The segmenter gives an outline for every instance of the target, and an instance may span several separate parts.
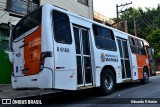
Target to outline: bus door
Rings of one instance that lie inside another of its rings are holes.
[[[139,39],[135,38],[136,48],[137,46],[137,52],[136,56],[137,60],[138,72],[138,79],[143,79],[143,67],[145,66],[149,66],[149,62],[148,57],[146,53],[146,52],[143,41]]]
[[[151,73],[150,71],[151,75],[155,75],[156,74],[155,69],[155,64],[154,60],[153,55],[154,54],[151,47],[147,47],[148,51],[147,49],[149,57],[149,63],[150,69]]]
[[[74,25],[73,28],[75,41],[76,53],[77,70],[77,85],[80,86],[85,86],[92,85],[92,70],[91,61],[92,63],[91,59],[90,44],[89,29],[83,27],[77,26]]]
[[[131,62],[129,58],[129,54],[128,47],[129,47],[127,43],[127,40],[118,38],[118,40],[117,38],[120,53],[121,63],[122,78],[122,79],[126,80],[124,79],[130,79],[131,77],[131,67],[130,64],[131,66],[130,62]]]

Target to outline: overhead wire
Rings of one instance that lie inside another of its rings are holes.
[[[142,18],[140,18],[145,25],[150,29],[153,31],[155,29],[153,29],[147,24],[145,22]]]
[[[142,30],[140,29],[142,28],[138,27],[138,30],[143,33],[143,34],[147,36],[149,34],[146,33]]]
[[[155,28],[158,29],[160,28],[156,26],[158,25],[154,25],[156,24],[152,21],[151,20],[148,16],[147,19],[150,19],[147,21],[150,21]]]
[[[153,20],[152,23],[152,24],[148,21],[145,19],[145,21],[141,18],[143,17],[139,17],[142,22],[151,30],[154,31],[155,29],[156,28],[157,29],[156,25],[153,24]],[[144,33],[140,28],[138,30],[144,34],[146,35],[148,34]],[[135,3],[130,0],[134,6],[135,5],[137,7],[138,7]],[[155,28],[151,28],[150,25],[153,25]],[[125,0],[122,1],[127,2]],[[116,1],[117,1],[118,0],[116,0]],[[119,3],[120,3],[120,2],[119,1]],[[128,6],[127,7],[128,9]]]
[[[156,25],[153,24],[154,23],[148,25],[148,24],[145,23],[149,21],[146,20],[146,22],[141,17],[140,18],[142,21],[148,28],[153,30],[149,25],[152,25],[156,27],[157,30],[157,28]],[[137,7],[138,7],[134,2],[132,2],[134,6],[135,5]],[[131,0],[130,0],[131,1]],[[153,22],[153,21],[152,21]],[[159,28],[158,29],[159,29]],[[155,29],[154,30],[155,30]]]
[[[153,25],[153,26],[151,26],[153,29],[156,30],[157,28],[154,28],[156,26],[151,23],[147,20],[145,18],[144,19],[149,25]],[[154,26],[154,27],[153,26]]]

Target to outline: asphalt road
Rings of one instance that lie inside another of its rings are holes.
[[[43,101],[41,102],[49,103],[45,106],[49,107],[53,107],[51,106],[57,107],[55,106],[68,107],[72,106],[87,107],[95,107],[99,106],[110,107],[160,107],[160,79],[160,75],[158,75],[150,78],[150,82],[147,84],[143,85],[139,82],[128,83],[118,84],[114,93],[110,95],[104,96],[100,95],[98,88],[85,90],[78,91],[72,92],[74,91],[69,91],[51,95],[49,96],[34,97],[33,99],[38,99]],[[151,101],[155,100],[155,101],[159,102],[159,104],[130,104],[131,100],[138,101],[145,101],[146,99],[143,98],[147,98],[147,102],[148,101],[150,100]],[[18,105],[21,106],[23,105]],[[158,99],[159,97],[159,101]]]
[[[68,107],[72,106],[94,107],[100,106],[109,107],[150,107],[160,107],[160,75],[152,77],[151,76],[149,83],[147,84],[142,85],[139,81],[131,83],[118,84],[114,93],[110,95],[104,96],[100,95],[99,91],[97,88],[93,89],[84,90],[76,92],[65,92],[64,94],[55,96],[49,97],[50,100],[48,100],[50,104],[46,106],[68,106]],[[159,102],[159,104],[138,104],[134,103],[130,104],[131,100],[140,101],[145,101],[147,98],[147,101],[154,101],[153,103]],[[119,104],[121,103],[129,103],[127,104]],[[45,96],[44,99],[45,100],[46,100]],[[54,103],[56,104],[53,104]]]

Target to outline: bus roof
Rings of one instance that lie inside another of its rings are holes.
[[[66,13],[70,15],[81,19],[95,24],[108,28],[114,31],[116,31],[120,33],[122,33],[129,36],[139,39],[140,39],[145,42],[147,42],[145,43],[149,45],[149,43],[145,40],[141,38],[135,36],[127,33],[119,30],[112,27],[110,27],[105,25],[92,20],[79,15],[68,11],[64,9],[60,8],[59,7],[47,4],[46,4],[42,6],[46,6],[50,7],[51,6],[53,8],[57,9]]]
[[[108,26],[105,25],[92,20],[79,15],[71,12],[62,8],[52,5],[48,4],[45,4],[41,6],[44,7],[45,7],[49,9],[55,9],[63,12],[67,14],[80,19],[83,20],[87,21],[91,23],[99,25],[103,27],[105,27],[112,30],[117,32],[120,33],[124,34],[125,35],[139,39],[143,41],[144,41],[145,45],[149,45],[149,43],[145,40],[141,38],[135,36],[127,33],[119,30],[112,27]],[[28,14],[25,16],[24,16],[25,18]]]

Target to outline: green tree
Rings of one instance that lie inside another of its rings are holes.
[[[146,10],[145,11],[140,8],[136,9],[135,8],[131,8],[127,11],[121,14],[119,20],[119,21],[124,20],[126,20],[127,18],[128,24],[128,33],[134,35],[134,17],[136,17],[137,32],[137,36],[141,38],[146,39],[154,49],[155,51],[155,55],[154,55],[157,67],[155,68],[159,68],[158,71],[159,69],[160,71],[160,67],[157,66],[160,66],[160,4],[156,7],[158,8],[146,8]],[[120,26],[123,27],[120,29],[124,29],[124,25]]]
[[[131,8],[127,11],[121,14],[120,17],[119,21],[126,20],[127,18],[128,24],[128,33],[132,34],[133,36],[134,34],[134,16],[136,19],[138,37],[140,37],[146,39],[147,36],[154,31],[159,29],[160,27],[160,5],[158,5],[157,8],[146,8],[145,12],[142,8],[134,9],[136,8]],[[124,24],[122,24],[122,28],[120,29],[124,29]]]
[[[159,68],[160,64],[160,30],[155,30],[157,31],[153,31],[149,36],[147,36],[146,40],[147,38],[147,40],[154,49],[155,51],[154,57],[156,64],[156,69],[159,70],[160,70],[160,66]]]
[[[154,49],[155,51],[155,57],[159,59],[160,59],[160,30],[155,30],[157,31],[153,31],[149,36],[148,35],[146,39]]]

